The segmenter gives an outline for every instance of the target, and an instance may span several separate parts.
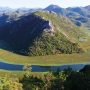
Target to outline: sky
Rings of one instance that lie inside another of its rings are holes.
[[[81,6],[85,6],[90,5],[90,0],[0,0],[0,7],[4,7],[17,8],[25,7],[28,8],[40,8],[38,7],[43,8],[44,8],[51,4],[58,5],[61,7],[65,8],[68,7],[72,7]]]

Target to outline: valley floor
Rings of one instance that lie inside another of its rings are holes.
[[[63,54],[53,55],[41,56],[37,56],[33,57],[25,56],[18,55],[8,51],[0,49],[0,61],[10,63],[17,64],[21,64],[26,65],[24,64],[37,65],[43,65],[47,66],[52,65],[60,65],[73,64],[86,63],[90,63],[90,54],[89,53],[77,54]]]
[[[90,55],[89,53],[77,54],[63,54],[55,55],[41,56],[30,57],[26,56],[22,56],[8,51],[0,49],[0,62],[5,62],[11,64],[20,64],[18,65],[22,64],[24,65],[28,64],[33,65],[50,66],[50,65],[52,66],[56,65],[56,66],[60,65],[73,64],[82,64],[80,63],[84,64],[82,63],[86,64],[90,64]],[[8,75],[8,76],[15,77],[19,77],[19,78],[23,77],[23,75],[27,72],[23,71],[12,71],[0,69],[0,76],[5,77]],[[34,76],[38,76],[40,77],[44,76],[45,73],[48,73],[46,72],[30,72],[30,74]]]

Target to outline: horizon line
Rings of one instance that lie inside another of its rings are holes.
[[[42,9],[46,8],[51,5],[60,6],[58,7],[66,9],[67,8],[72,8],[81,7],[85,7],[90,6],[90,3],[89,5],[81,6],[73,6],[69,7],[71,6],[67,7],[62,7],[59,5],[55,4],[51,4],[49,5],[48,5],[45,7],[25,7],[27,6],[23,7],[14,7],[14,8],[7,6],[0,6],[0,8],[4,8],[15,9],[25,8],[28,9],[40,9],[38,8]]]

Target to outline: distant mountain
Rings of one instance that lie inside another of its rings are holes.
[[[67,10],[78,13],[79,14],[86,17],[89,13],[88,14],[88,10],[83,7],[77,7],[73,8],[67,8]]]
[[[67,13],[66,9],[62,8],[57,5],[51,5],[47,7],[43,10],[52,11],[59,14],[66,16],[66,11]]]
[[[28,14],[36,11],[43,10],[40,8],[19,8],[14,11],[16,12],[26,14]]]
[[[5,8],[4,7],[2,8],[1,6],[0,11],[0,19],[3,21],[2,19],[4,18],[5,21],[5,18],[1,16],[3,16],[3,14],[9,15],[7,16],[11,17],[12,15],[12,18],[16,16],[14,15],[19,16],[21,16],[32,13],[32,12],[44,10],[45,11],[53,12],[57,14],[62,15],[66,17],[67,17],[73,21],[76,25],[86,27],[84,28],[90,29],[90,6],[82,7],[75,7],[63,8],[59,6],[55,5],[50,5],[44,9],[38,8],[33,9],[27,8],[21,8],[17,9]]]
[[[83,8],[87,9],[89,12],[90,10],[90,5],[89,5]]]
[[[46,55],[62,53],[70,53],[68,54],[74,53],[78,53],[83,52],[83,48],[80,47],[78,43],[79,42],[84,41],[86,36],[85,37],[85,33],[78,27],[73,24],[69,19],[64,17],[65,16],[60,16],[54,13],[43,11],[39,11],[21,16],[17,19],[17,17],[16,17],[10,22],[6,22],[4,25],[0,26],[0,43],[2,43],[1,46],[4,45],[5,50],[6,48],[10,50],[14,52],[20,53],[26,55]],[[6,47],[5,46],[6,44]]]
[[[18,20],[22,15],[22,17],[27,15],[33,12],[41,10],[40,8],[33,9],[27,8],[22,8],[14,9],[3,7],[1,7],[0,10],[0,26],[2,26],[7,23],[10,23],[14,20]]]
[[[14,9],[12,9],[8,7],[0,7],[0,16],[5,13],[8,13],[13,12]]]
[[[5,7],[0,7],[0,14],[2,11],[6,11],[11,10],[11,8]]]
[[[90,7],[90,6],[82,7],[75,7],[71,8],[73,7],[68,8],[64,9],[66,8],[62,8],[56,5],[51,5],[49,6],[43,10],[51,11],[56,13],[67,17],[71,19],[76,25],[80,26],[84,26],[89,29],[90,29],[89,24],[88,24],[90,21],[90,9],[89,11]]]
[[[14,12],[15,13],[16,12],[22,14],[30,13],[36,11],[43,10],[40,8],[20,8],[14,9],[6,7],[0,7],[0,15],[5,14],[9,14],[10,12],[10,14]]]

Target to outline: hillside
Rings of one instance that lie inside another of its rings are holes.
[[[76,53],[83,52],[83,48],[80,47],[78,43],[79,42],[84,41],[86,40],[86,36],[82,29],[76,26],[68,19],[63,16],[60,16],[54,13],[42,11],[37,11],[37,12],[27,15],[29,14],[27,14],[23,16],[19,17],[19,19],[15,19],[10,22],[9,22],[4,25],[0,27],[0,40],[1,48],[5,49],[9,49],[10,51],[26,55],[45,55],[54,54],[67,53],[71,54],[72,53]],[[4,48],[1,46],[4,45]]]

